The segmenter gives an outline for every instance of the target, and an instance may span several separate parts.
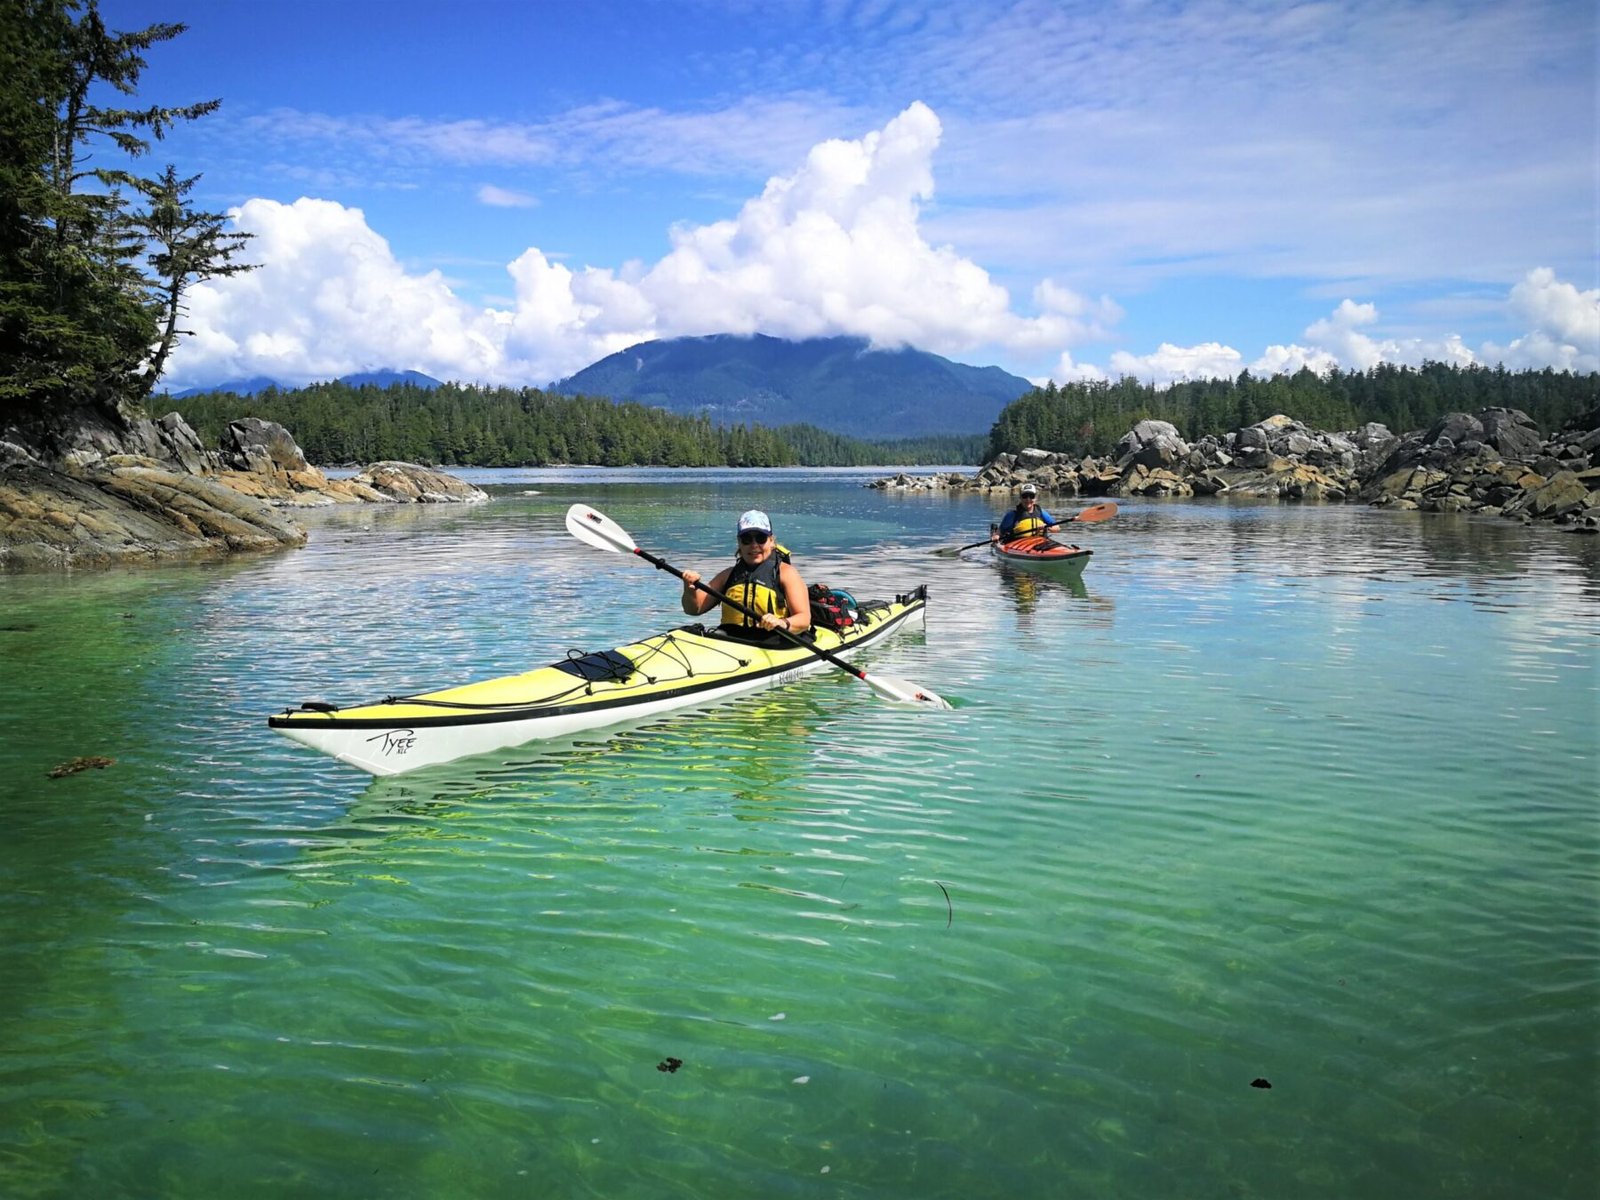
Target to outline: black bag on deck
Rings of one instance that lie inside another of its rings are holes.
[[[857,606],[853,597],[847,592],[830,588],[823,583],[809,585],[808,592],[813,627],[840,631],[855,625],[857,618]]]

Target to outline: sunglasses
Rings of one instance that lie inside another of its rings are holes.
[[[746,530],[738,534],[738,541],[742,544],[758,544],[766,542],[771,536],[770,532],[754,530]]]

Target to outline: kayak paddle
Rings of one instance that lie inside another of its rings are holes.
[[[682,579],[683,572],[665,561],[639,548],[625,529],[600,512],[586,505],[576,504],[569,508],[566,518],[567,530],[579,540],[607,552],[630,553]],[[950,709],[951,705],[932,691],[905,680],[887,676],[871,675],[834,654],[781,629],[774,629],[784,639],[856,677],[886,699],[903,703],[919,703],[941,709]],[[759,614],[698,580],[695,587],[721,602],[759,619]]]
[[[1105,502],[1093,505],[1072,516],[1063,519],[1047,527],[1047,531],[1071,523],[1092,523],[1109,519],[1117,514],[1118,510],[1116,503]],[[988,545],[991,539],[987,538],[982,541],[955,548],[941,548],[932,552],[937,555],[949,557],[977,547]]]

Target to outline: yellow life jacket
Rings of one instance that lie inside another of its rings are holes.
[[[728,599],[742,604],[758,615],[752,616],[731,604],[723,603],[720,622],[725,626],[754,627],[759,625],[759,615],[768,613],[787,618],[789,610],[779,578],[780,566],[788,557],[776,550],[756,566],[748,566],[742,558],[736,561],[723,592]]]
[[[1047,523],[1039,516],[1037,506],[1033,513],[1018,516],[1007,535],[1007,539],[1042,535],[1047,527]]]

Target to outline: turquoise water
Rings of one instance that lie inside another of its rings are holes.
[[[0,659],[14,699],[0,718],[0,885],[8,903],[0,963],[0,1193],[6,1196],[633,1197],[1590,1197],[1597,1185],[1600,984],[1600,541],[1490,521],[1335,507],[1132,502],[1081,537],[1096,552],[1079,589],[932,551],[983,537],[991,507],[973,498],[886,495],[860,486],[873,472],[571,472],[500,473],[488,506],[316,514],[307,548],[251,561],[0,579]],[[951,713],[900,709],[840,672],[704,713],[376,782],[268,733],[266,713],[311,697],[345,702],[505,673],[677,624],[675,580],[571,540],[561,518],[573,501],[593,502],[674,565],[709,571],[726,559],[738,510],[768,507],[806,575],[869,597],[928,582],[929,627],[873,650],[865,666],[929,686],[957,704]],[[89,754],[115,763],[50,780],[53,766]]]

